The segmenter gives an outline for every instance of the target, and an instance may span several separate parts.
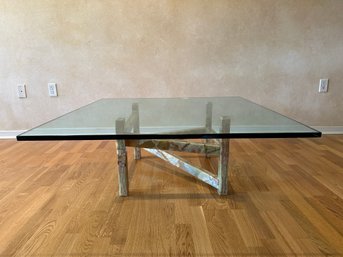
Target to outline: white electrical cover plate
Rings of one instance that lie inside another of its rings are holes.
[[[48,88],[49,96],[52,96],[56,97],[57,95],[57,84],[55,83],[48,83]]]
[[[17,87],[17,93],[19,98],[25,98],[27,97],[26,92],[26,85],[24,84],[18,84]]]
[[[328,87],[329,79],[320,79],[319,86],[319,92],[322,93],[328,92]]]

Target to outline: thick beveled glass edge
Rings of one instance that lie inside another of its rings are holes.
[[[229,96],[231,97],[240,98],[252,104],[284,117],[297,123],[307,128],[311,131],[283,132],[274,132],[230,133],[199,133],[177,134],[160,134],[156,133],[148,134],[102,134],[64,135],[26,135],[26,133],[42,126],[59,118],[77,111],[83,108],[96,103],[96,102],[108,99],[121,100],[129,100],[142,99],[146,100],[153,99],[175,99],[173,98],[102,98],[82,106],[53,119],[41,124],[18,135],[17,136],[17,141],[43,141],[74,140],[114,140],[137,139],[135,140],[144,139],[217,139],[226,138],[230,139],[267,138],[278,138],[321,137],[323,133],[294,119],[288,117],[273,110],[240,96]],[[179,97],[179,99],[197,99],[206,98],[208,97]],[[225,97],[213,97],[216,98],[227,98]]]
[[[322,133],[319,131],[314,131],[314,132],[274,133],[255,133],[215,134],[179,134],[175,135],[165,134],[144,134],[136,135],[138,134],[116,135],[55,135],[33,136],[24,136],[18,135],[17,138],[18,141],[49,141],[88,140],[120,140],[137,139],[135,140],[144,139],[219,139],[223,138],[234,139],[275,138],[300,138],[321,137]]]

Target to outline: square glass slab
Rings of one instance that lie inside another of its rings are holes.
[[[136,139],[163,139],[208,138],[273,138],[296,137],[321,137],[321,132],[285,116],[240,97],[201,97],[197,98],[150,98],[116,99],[102,99],[80,108],[23,133],[17,136],[17,140],[81,140]],[[230,120],[230,127],[228,131],[220,131],[223,117]],[[116,128],[116,121],[124,119],[125,127],[121,129]]]

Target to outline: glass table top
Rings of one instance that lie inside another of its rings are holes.
[[[221,138],[272,138],[295,137],[321,137],[320,132],[285,116],[240,97],[203,97],[201,98],[143,98],[121,99],[102,99],[73,111],[37,127],[18,135],[17,139],[21,141],[28,140],[63,140],[142,139]],[[221,131],[221,117],[227,117],[230,121],[229,131]],[[117,119],[125,120],[125,130],[116,128]],[[139,130],[134,131],[131,126],[133,121],[139,121]],[[133,110],[133,106],[137,106],[138,112]]]

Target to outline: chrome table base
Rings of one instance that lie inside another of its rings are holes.
[[[160,158],[177,167],[200,180],[217,189],[219,195],[227,195],[228,191],[228,173],[229,151],[229,139],[226,138],[216,139],[217,144],[210,144],[207,138],[206,143],[202,143],[174,140],[161,140],[153,139],[135,140],[129,139],[117,140],[117,149],[119,184],[119,196],[128,196],[128,185],[127,154],[126,147],[135,147],[134,154],[134,158],[137,160],[141,158],[141,150],[142,148]],[[171,152],[172,151],[198,153],[204,154],[206,157],[215,156],[219,156],[218,170],[217,175],[201,168],[194,166],[187,161]],[[133,104],[131,116],[126,120],[122,118],[116,120],[116,133],[139,133],[139,115],[138,104]],[[175,133],[191,134],[200,131],[212,132],[212,104],[208,102],[206,112],[206,122],[205,127],[186,131],[176,131]],[[227,117],[221,117],[221,133],[225,133],[230,131],[230,119]]]

